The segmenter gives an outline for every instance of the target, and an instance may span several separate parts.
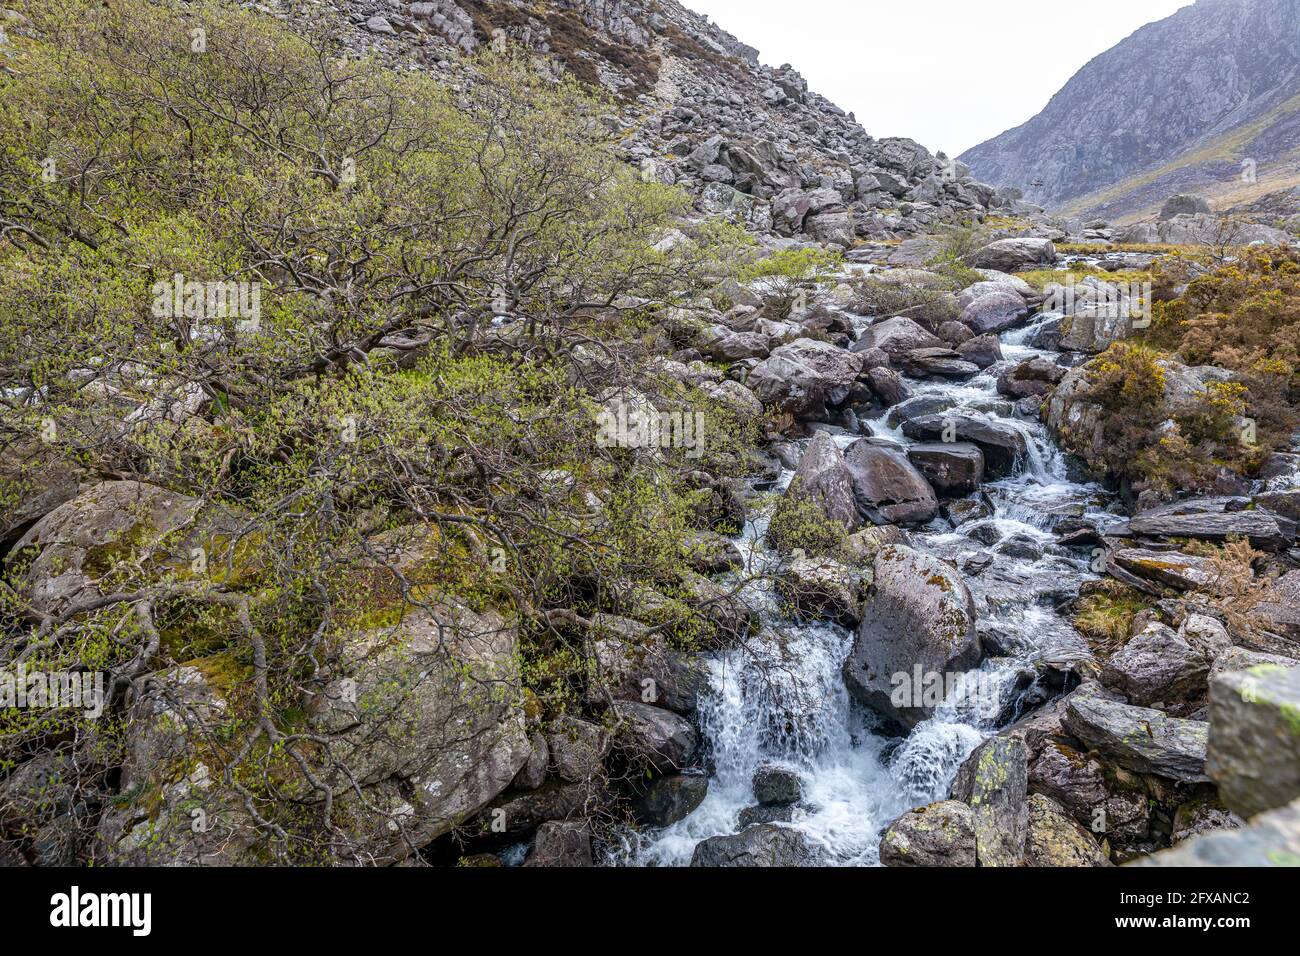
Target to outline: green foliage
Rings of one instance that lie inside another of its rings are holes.
[[[827,517],[815,502],[804,496],[787,494],[777,504],[768,527],[767,538],[770,544],[782,553],[792,553],[796,550],[801,550],[811,557],[833,554],[843,547],[847,534],[843,525]]]
[[[840,268],[843,261],[842,253],[815,247],[782,250],[744,268],[740,275],[740,280],[755,283],[765,301],[766,310],[774,319],[787,319],[802,293],[810,306],[816,295],[819,281],[824,274]]]

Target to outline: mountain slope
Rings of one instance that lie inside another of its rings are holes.
[[[389,61],[449,74],[453,81],[467,68],[465,54],[507,42],[525,47],[591,85],[602,86],[617,98],[618,114],[604,119],[622,138],[625,157],[665,183],[676,183],[696,197],[703,212],[732,214],[756,230],[850,245],[855,237],[894,238],[918,234],[935,225],[982,216],[994,197],[994,189],[975,180],[964,167],[906,138],[873,139],[852,116],[812,90],[794,67],[761,65],[755,50],[673,0],[424,0],[420,2],[343,0],[340,12],[352,22],[342,41],[358,53],[377,53]]]
[[[1031,200],[1071,215],[1098,215],[1119,220],[1145,214],[1174,192],[1196,191],[1218,199],[1219,206],[1240,203],[1300,180],[1300,0],[1200,0],[1167,18],[1144,27],[1082,68],[1032,120],[967,151],[961,158],[978,177],[999,186],[1020,185]]]

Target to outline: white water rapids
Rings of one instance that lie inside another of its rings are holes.
[[[993,565],[964,577],[974,596],[981,628],[995,627],[1013,649],[1013,656],[987,658],[975,677],[996,688],[995,701],[982,694],[983,710],[963,696],[960,684],[932,716],[903,739],[879,733],[872,715],[851,701],[840,672],[854,635],[838,625],[801,623],[784,616],[774,595],[753,587],[747,597],[759,608],[764,630],[747,647],[718,654],[709,659],[710,687],[700,705],[699,721],[711,768],[708,795],[692,814],[665,829],[629,834],[626,843],[611,854],[611,863],[686,866],[700,840],[739,831],[738,813],[756,803],[750,781],[760,763],[779,763],[798,772],[804,793],[790,824],[800,830],[831,865],[874,865],[882,828],[907,809],[945,798],[958,765],[981,741],[1019,714],[1025,691],[1036,692],[1036,664],[1081,654],[1083,640],[1053,608],[1091,574],[1087,553],[1060,548],[1049,530],[1055,508],[1101,514],[1112,501],[1099,487],[1070,480],[1063,457],[1040,424],[1015,418],[1012,402],[996,393],[994,374],[983,373],[966,382],[908,381],[914,395],[948,400],[954,408],[1021,431],[1030,450],[1012,477],[984,484],[980,495],[992,509],[992,517],[951,530],[944,519],[911,531],[912,545],[960,566],[974,555],[996,550],[969,537],[979,526],[993,526],[999,539],[1018,533],[1046,549],[1040,559],[1025,559],[997,553]],[[737,540],[757,571],[778,560],[763,544],[764,519],[751,522]],[[1002,335],[1003,358],[1011,363],[1048,353],[1023,345],[1033,326]],[[869,424],[873,435],[906,445],[912,442],[882,416]],[[862,436],[845,433],[836,439],[845,445]]]

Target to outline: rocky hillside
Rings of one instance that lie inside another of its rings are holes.
[[[966,168],[906,138],[873,139],[854,118],[811,89],[794,67],[760,65],[756,51],[673,0],[553,0],[543,4],[514,0],[349,0],[335,13],[351,21],[344,42],[357,51],[379,51],[396,62],[416,62],[440,73],[461,74],[461,56],[501,42],[519,43],[587,83],[602,86],[618,97],[618,110],[607,119],[622,136],[626,159],[642,166],[646,176],[687,188],[704,213],[732,213],[757,231],[787,236],[802,235],[847,246],[857,237],[890,238],[915,234],[940,223],[981,217],[994,200],[994,189],[973,179]]]
[[[1035,118],[966,152],[961,158],[979,177],[997,185],[1022,187],[1031,200],[1067,215],[1096,216],[1117,220],[1148,215],[1170,194],[1192,190],[1219,200],[1222,207],[1238,205],[1300,182],[1295,146],[1300,140],[1300,0],[1199,0],[1164,20],[1147,25],[1082,68]]]

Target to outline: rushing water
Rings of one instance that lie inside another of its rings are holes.
[[[995,553],[993,564],[964,576],[974,596],[981,626],[998,628],[1012,656],[989,658],[967,679],[979,681],[984,693],[969,696],[959,684],[934,714],[901,739],[878,733],[872,716],[850,700],[840,670],[854,635],[837,625],[800,623],[783,616],[775,596],[755,585],[747,596],[759,608],[763,630],[745,649],[723,652],[709,659],[710,687],[699,708],[700,726],[713,764],[708,796],[692,814],[666,829],[634,835],[613,856],[614,861],[654,865],[686,865],[701,839],[737,832],[739,811],[755,804],[750,778],[761,763],[779,763],[800,773],[804,797],[791,822],[835,865],[878,864],[878,843],[883,827],[909,808],[945,798],[958,765],[981,741],[1019,714],[1023,703],[1042,699],[1037,679],[1045,661],[1063,662],[1087,654],[1081,638],[1053,609],[1092,574],[1086,554],[1057,547],[1050,527],[1059,514],[1105,514],[1112,501],[1099,487],[1070,480],[1063,457],[1040,423],[1015,418],[1013,403],[996,392],[995,375],[985,372],[963,383],[908,380],[914,395],[942,398],[958,410],[1019,430],[1029,451],[1013,476],[984,484],[980,496],[992,509],[991,516],[953,530],[941,519],[911,533],[913,546],[961,566],[979,553]],[[772,566],[777,559],[764,545],[762,519],[749,524],[738,541],[756,570]],[[970,537],[982,527],[989,541],[1016,535],[1044,548],[1042,558],[1015,558]],[[1033,325],[1002,334],[1003,358],[1012,364],[1037,355],[1055,359],[1056,355],[1025,346]],[[911,441],[882,416],[865,424],[875,437],[907,445]],[[844,434],[836,439],[845,445],[861,436]]]

